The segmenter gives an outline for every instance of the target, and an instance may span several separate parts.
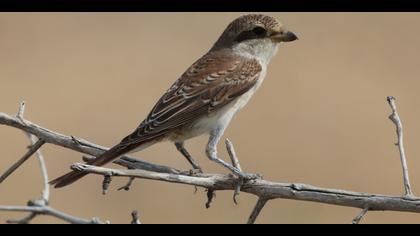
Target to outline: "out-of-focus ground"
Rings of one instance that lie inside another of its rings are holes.
[[[282,20],[287,27],[298,35],[300,40],[282,46],[272,63],[265,83],[250,103],[235,119],[225,134],[234,142],[244,170],[251,172],[263,173],[265,179],[282,182],[301,182],[319,186],[382,194],[399,195],[403,192],[401,169],[397,148],[393,145],[396,140],[394,126],[386,117],[391,113],[385,99],[389,95],[397,96],[400,113],[405,126],[407,155],[414,192],[420,193],[420,13],[268,13]],[[228,23],[242,13],[0,13],[0,111],[12,114],[16,113],[20,100],[25,100],[27,104],[26,118],[50,129],[84,138],[102,145],[111,146],[133,130],[146,115],[160,96],[187,67],[209,49]],[[130,193],[113,191],[125,183],[126,179],[114,179],[109,195],[101,196],[101,177],[91,176],[70,187],[52,191],[51,204],[58,209],[82,217],[98,216],[116,223],[129,223],[131,210],[139,209],[143,223],[245,223],[255,203],[255,197],[242,193],[237,206],[232,203],[232,192],[218,192],[211,209],[205,209],[206,193],[200,189],[196,195],[193,187],[137,179]],[[312,203],[284,200],[276,200],[269,203],[258,220],[259,223],[349,223],[360,210]],[[42,188],[38,165],[33,158],[0,186],[0,205],[25,204],[28,199],[38,197]],[[5,169],[24,154],[28,142],[26,136],[16,129],[0,126],[0,171]],[[135,155],[142,159],[188,170],[189,165],[170,143],[161,143]],[[51,179],[67,171],[71,163],[80,161],[81,154],[50,145],[43,147]],[[420,215],[390,212],[369,212],[363,223],[419,223]],[[226,172],[204,156],[205,136],[189,141],[187,146],[207,172]],[[54,223],[60,221],[47,217],[39,217],[33,223]],[[0,212],[0,222],[22,215]],[[220,154],[226,157],[222,144]]]

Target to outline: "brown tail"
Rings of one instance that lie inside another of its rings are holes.
[[[102,155],[90,162],[88,162],[89,165],[102,166],[116,159],[125,153],[126,153],[132,150],[126,150],[126,148],[122,148],[117,146],[113,148],[112,148],[104,153]],[[88,174],[84,172],[72,171],[58,178],[51,181],[50,184],[55,186],[53,187],[58,188],[64,187],[73,183],[87,175]]]

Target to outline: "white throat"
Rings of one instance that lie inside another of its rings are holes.
[[[269,63],[272,58],[276,54],[278,50],[279,44],[273,42],[269,39],[264,39],[263,42],[260,38],[259,40],[250,40],[246,42],[240,43],[233,46],[233,52],[238,54],[239,55],[251,58],[256,59],[264,66],[266,67]]]

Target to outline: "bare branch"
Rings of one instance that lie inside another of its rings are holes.
[[[25,101],[22,101],[20,104],[18,112],[16,116],[16,118],[20,120],[23,124],[24,122],[24,118],[23,118],[25,111],[25,105],[26,105]]]
[[[369,211],[369,207],[367,207],[363,209],[355,218],[352,222],[352,224],[359,224],[360,222],[367,213]]]
[[[81,139],[77,139],[77,141],[74,141],[74,137],[64,135],[47,129],[33,123],[27,120],[20,121],[18,118],[10,116],[4,113],[0,113],[0,124],[16,128],[22,130],[31,134],[43,140],[47,143],[55,145],[72,150],[78,152],[90,155],[96,157],[100,155],[108,149],[102,146]],[[129,167],[137,169],[141,169],[158,172],[179,174],[182,172],[174,168],[156,164],[154,164],[143,161],[127,156],[123,156],[118,160],[113,163],[126,167]]]
[[[253,224],[255,223],[257,218],[268,201],[268,199],[263,197],[260,197],[257,202],[248,220],[248,224]]]
[[[24,217],[19,220],[7,220],[7,223],[10,224],[29,224],[30,222],[31,221],[39,215],[36,213],[30,213],[30,214]]]
[[[6,179],[18,168],[26,161],[40,148],[45,144],[45,141],[41,139],[31,146],[26,154],[19,160],[14,164],[0,176],[0,184]]]
[[[80,218],[75,217],[62,212],[56,210],[48,206],[49,202],[50,192],[50,187],[48,181],[48,175],[46,166],[44,158],[40,149],[46,142],[41,139],[37,139],[28,132],[23,130],[30,140],[32,144],[27,153],[16,163],[5,172],[1,177],[0,183],[3,181],[18,168],[28,159],[35,153],[37,154],[38,160],[40,167],[43,180],[44,188],[42,192],[42,196],[40,200],[32,200],[28,202],[28,206],[0,206],[0,211],[23,211],[30,212],[30,214],[18,220],[8,220],[7,223],[22,224],[27,224],[39,215],[43,214],[46,215],[50,215],[71,223],[82,224],[96,224],[103,223],[98,218],[94,218],[91,220],[87,220]],[[16,117],[22,124],[27,125],[23,117],[25,109],[25,102],[21,102],[18,113],[17,113]]]
[[[43,215],[49,215],[70,223],[75,224],[104,224],[107,222],[103,222],[97,218],[94,218],[90,220],[76,217],[67,214],[50,207],[46,206],[0,206],[0,211],[28,212],[33,213],[34,213],[38,215],[42,214]]]
[[[398,141],[396,145],[398,146],[400,154],[401,163],[402,163],[405,194],[406,197],[413,197],[414,195],[412,191],[411,185],[410,183],[408,167],[406,157],[404,145],[403,132],[403,126],[401,120],[397,111],[396,100],[394,97],[391,96],[387,98],[389,104],[392,110],[392,114],[388,118],[395,124],[397,131]]]
[[[49,187],[49,179],[45,162],[45,160],[42,153],[40,149],[39,148],[36,152],[38,161],[40,166],[42,176],[43,180],[44,188],[42,192],[42,199],[45,201],[46,205],[49,201],[50,192]],[[18,112],[16,116],[17,119],[19,120],[24,124],[25,124],[24,119],[25,108],[26,104],[23,100],[20,104]],[[35,145],[37,141],[41,140],[39,139],[37,140],[36,138],[29,133],[24,131],[24,132],[28,137],[32,145]],[[23,219],[22,218],[23,222],[27,221],[28,222],[30,221],[32,214],[27,217]]]
[[[43,155],[40,149],[39,148],[36,152],[43,180],[43,183],[44,187],[41,196],[42,205],[47,205],[49,204],[50,192],[50,188],[48,179],[48,174],[46,166]],[[21,224],[29,224],[38,214],[34,213],[30,213],[29,215],[19,220],[13,221],[15,220],[9,220],[8,223]],[[29,134],[30,133],[25,133],[28,137],[33,145],[37,142],[35,137]],[[23,113],[21,113],[22,117]],[[22,104],[24,104],[23,101]]]
[[[128,170],[112,169],[77,163],[71,166],[73,170],[105,176],[109,179],[113,177],[129,177],[130,181],[127,186],[136,178],[153,180],[190,185],[197,187],[202,187],[208,190],[208,202],[205,206],[209,207],[216,191],[227,190],[240,191],[256,195],[259,199],[249,219],[248,223],[254,223],[267,201],[274,199],[288,199],[321,203],[362,209],[359,215],[354,219],[353,223],[359,223],[365,214],[369,211],[395,211],[420,213],[420,198],[415,198],[412,192],[408,176],[408,171],[403,140],[402,124],[396,109],[395,98],[389,97],[388,100],[393,112],[390,118],[397,127],[398,143],[404,176],[404,183],[406,192],[405,196],[392,196],[354,192],[343,190],[322,188],[304,184],[281,183],[268,181],[259,179],[252,181],[238,183],[238,178],[232,175],[212,174],[196,174],[192,176],[186,175],[181,171],[170,167],[149,163],[125,156],[113,163],[128,168]],[[92,160],[103,153],[107,149],[82,139],[64,135],[51,131],[23,119],[24,106],[21,106],[18,118],[0,113],[0,124],[17,128],[37,137],[39,142],[45,142],[90,155],[93,157],[84,157],[84,160]],[[54,216],[72,223],[103,223],[99,221],[82,219],[61,213],[46,205],[37,204],[24,207],[0,206],[0,210],[32,212],[29,216],[14,222],[21,223],[29,222],[34,217],[39,214],[45,214]],[[235,167],[240,168],[239,162],[232,144],[228,139],[226,144],[232,163]],[[137,220],[133,212],[133,222]],[[35,149],[33,144],[31,149]]]
[[[43,183],[44,187],[42,193],[42,198],[47,204],[49,201],[50,196],[50,192],[49,179],[48,174],[45,162],[45,158],[44,158],[42,153],[40,149],[36,152],[40,168],[42,177],[43,179]],[[31,142],[34,143],[35,141],[34,137],[32,135],[31,138]]]
[[[381,195],[353,192],[342,190],[322,188],[304,184],[295,184],[279,183],[262,180],[257,180],[245,183],[241,191],[270,199],[281,198],[315,202],[363,209],[369,205],[371,211],[391,211],[414,212],[420,213],[420,198],[415,198],[409,199],[402,197]],[[234,190],[236,186],[236,181],[231,175],[211,174],[203,174],[192,176],[179,175],[163,173],[159,173],[141,170],[128,170],[112,169],[87,165],[85,164],[77,163],[72,166],[73,170],[102,175],[110,175],[114,177],[131,177],[175,183],[198,186],[216,191],[223,190]]]

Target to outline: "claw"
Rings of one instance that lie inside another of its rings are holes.
[[[262,175],[261,174],[247,173],[241,173],[239,177],[243,179],[246,182],[254,180],[258,180],[262,179]]]
[[[196,168],[198,169],[191,169],[190,171],[190,175],[195,176],[193,175],[203,174],[203,172],[201,168]]]
[[[246,173],[240,172],[238,181],[235,187],[233,198],[233,200],[236,205],[238,204],[237,197],[239,196],[242,186],[246,183],[250,181],[258,180],[262,179],[262,175],[260,174]]]
[[[241,189],[244,183],[244,179],[243,178],[239,178],[239,180],[236,186],[235,187],[233,198],[233,200],[236,206],[237,205],[238,205],[237,197],[239,196],[240,192]]]

